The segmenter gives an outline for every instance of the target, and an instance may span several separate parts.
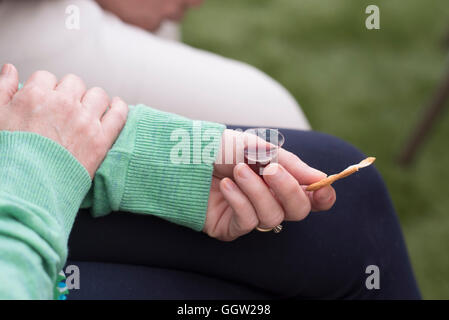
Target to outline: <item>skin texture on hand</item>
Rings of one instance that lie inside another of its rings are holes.
[[[314,192],[305,191],[306,186],[325,178],[326,174],[307,165],[295,155],[283,149],[279,149],[278,158],[278,163],[272,163],[264,169],[263,179],[251,170],[247,164],[238,161],[243,158],[243,152],[245,144],[245,133],[225,129],[222,138],[221,150],[217,157],[217,162],[214,167],[214,174],[212,181],[204,231],[212,237],[226,241],[230,241],[250,232],[258,226],[264,228],[271,228],[277,226],[283,221],[299,221],[305,219],[311,211],[320,211],[329,210],[337,200],[335,191],[330,185]],[[225,154],[229,154],[230,149],[233,164],[224,164]]]
[[[125,22],[142,28],[151,31],[157,30],[162,22],[166,19],[178,21],[182,19],[184,13],[189,7],[196,6],[202,3],[203,0],[125,0],[96,0],[99,5],[104,9],[116,15]]]
[[[19,79],[17,70],[13,65],[5,64],[2,69],[0,76],[0,131],[19,131],[32,132],[48,138],[58,143],[68,150],[86,169],[92,178],[121,131],[126,122],[128,111],[128,105],[119,98],[109,99],[108,95],[102,89],[95,87],[86,91],[85,85],[79,77],[69,74],[59,80],[51,73],[44,71],[37,71],[28,79],[21,90],[17,91]]]

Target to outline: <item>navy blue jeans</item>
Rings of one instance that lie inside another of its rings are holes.
[[[398,220],[382,178],[373,166],[336,183],[337,201],[334,207],[326,212],[312,213],[302,222],[283,222],[284,228],[281,234],[253,232],[232,242],[221,242],[201,233],[169,223],[155,217],[122,213],[114,213],[102,218],[91,218],[88,212],[80,212],[73,229],[69,243],[69,264],[76,264],[80,269],[80,290],[70,290],[69,299],[258,299],[285,298],[318,299],[419,299],[420,295],[413,273]],[[310,165],[328,173],[335,173],[351,164],[359,162],[365,156],[352,146],[336,138],[321,133],[290,130],[282,130],[286,138],[285,148],[293,152]],[[373,264],[379,268],[379,289],[368,289],[366,285],[366,268]]]

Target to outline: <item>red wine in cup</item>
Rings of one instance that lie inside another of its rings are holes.
[[[245,163],[257,174],[262,177],[263,175],[263,169],[270,164],[277,154],[277,147],[272,145],[268,145],[262,146],[256,145],[256,147],[249,148],[245,147],[244,151]]]

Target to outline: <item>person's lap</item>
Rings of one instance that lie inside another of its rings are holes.
[[[207,236],[150,216],[115,213],[103,218],[92,219],[87,212],[80,212],[70,238],[70,262],[86,261],[108,263],[95,266],[81,263],[82,279],[91,279],[96,282],[96,291],[90,291],[92,286],[84,284],[85,288],[74,293],[72,297],[92,297],[91,293],[101,294],[101,289],[108,277],[102,278],[101,274],[115,274],[122,285],[113,286],[109,277],[108,291],[115,291],[118,298],[126,283],[130,284],[121,297],[143,298],[141,294],[149,298],[185,298],[232,297],[237,289],[245,293],[235,298],[263,298],[286,297],[309,298],[419,298],[419,293],[413,275],[398,221],[384,185],[377,171],[373,168],[367,168],[360,173],[336,183],[337,202],[329,212],[312,213],[303,222],[284,222],[284,229],[280,234],[253,232],[233,242],[221,242]],[[361,153],[341,140],[320,133],[283,130],[286,137],[286,149],[293,151],[309,164],[328,173],[334,173],[363,158]],[[371,264],[380,268],[380,290],[369,290],[365,287],[366,269]],[[129,272],[124,272],[124,267],[115,264],[129,264]],[[139,285],[137,279],[148,279]],[[132,266],[142,266],[137,272]]]
[[[81,284],[79,290],[71,290],[68,298],[72,300],[87,299],[104,299],[109,300],[122,299],[149,299],[154,300],[159,299],[197,299],[201,300],[208,299],[269,299],[273,296],[250,287],[225,280],[206,276],[195,273],[172,269],[144,266],[140,265],[112,263],[77,261],[68,261],[66,265],[76,265],[81,271]]]

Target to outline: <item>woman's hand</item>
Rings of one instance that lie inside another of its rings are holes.
[[[212,181],[204,231],[211,236],[226,241],[230,241],[250,232],[257,227],[272,228],[280,224],[284,221],[300,221],[307,217],[310,211],[321,211],[330,209],[336,201],[336,192],[330,185],[314,192],[305,192],[305,186],[327,177],[324,173],[308,166],[295,155],[283,149],[279,149],[278,156],[278,163],[273,163],[264,168],[263,179],[255,173],[245,163],[238,163],[238,159],[243,159],[243,151],[247,134],[231,130],[225,130],[223,134],[221,150],[217,158]],[[232,164],[223,164],[226,152],[232,154]]]
[[[128,106],[119,98],[114,98],[111,102],[105,91],[99,88],[93,88],[87,91],[85,85],[81,79],[73,75],[67,75],[59,81],[53,74],[45,71],[37,71],[28,79],[21,90],[17,92],[18,82],[18,73],[14,66],[8,64],[3,66],[0,76],[0,130],[33,132],[46,137],[58,143],[68,150],[86,169],[92,178],[127,121]]]

